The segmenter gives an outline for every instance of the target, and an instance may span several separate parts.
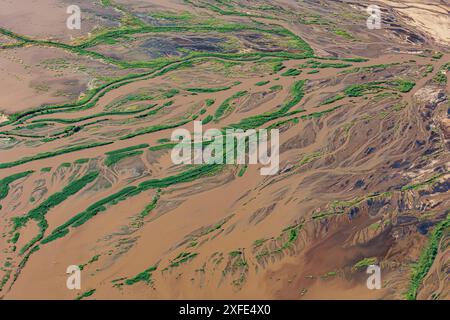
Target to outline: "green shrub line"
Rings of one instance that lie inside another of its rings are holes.
[[[202,125],[208,124],[210,122],[215,118],[211,115],[207,115],[202,121]]]
[[[69,233],[69,229],[62,229],[55,233],[52,232],[52,233],[41,241],[41,244],[45,244],[53,241],[63,237]]]
[[[185,60],[202,57],[207,57],[207,56],[220,58],[237,59],[245,60],[254,58],[269,57],[291,58],[298,59],[308,58],[313,56],[313,52],[310,46],[300,38],[286,29],[267,30],[261,29],[255,29],[255,31],[290,36],[296,39],[296,46],[290,46],[294,49],[301,50],[301,53],[294,53],[283,51],[273,52],[243,53],[214,53],[192,52],[184,57]],[[172,56],[171,58],[160,58],[149,61],[125,61],[115,60],[111,58],[107,58],[108,62],[115,64],[123,68],[150,68],[157,69],[169,63],[184,61]],[[162,30],[159,26],[158,28],[152,27],[153,32],[163,32],[168,30]],[[247,30],[252,30],[247,26],[243,25],[243,28]],[[196,31],[201,31],[198,27]],[[173,27],[177,29],[181,27]],[[221,31],[225,32],[225,28]]]
[[[141,150],[137,150],[135,151],[131,151],[117,154],[111,155],[106,158],[104,162],[107,167],[110,167],[116,164],[122,160],[123,159],[131,157],[138,156],[143,154],[143,151]]]
[[[176,184],[190,182],[199,178],[217,173],[218,171],[222,169],[222,165],[202,165],[189,170],[184,171],[176,175],[167,177],[160,179],[153,179],[145,181],[136,186],[128,186],[119,191],[100,200],[91,205],[84,211],[74,216],[63,224],[55,228],[50,235],[40,242],[44,244],[55,240],[64,236],[69,233],[69,227],[75,228],[80,226],[101,212],[105,211],[107,205],[114,205],[129,198],[137,195],[144,191],[151,189],[155,189],[166,188]]]
[[[143,112],[153,108],[158,105],[156,104],[151,104],[146,107],[146,108],[138,110],[130,111],[118,111],[102,112],[95,114],[78,118],[72,119],[45,118],[39,119],[38,119],[31,121],[32,123],[51,122],[61,123],[66,124],[70,124],[79,122],[99,117],[107,116],[126,115],[131,115]]]
[[[287,112],[294,107],[301,101],[304,96],[304,86],[306,82],[306,80],[301,80],[294,82],[290,89],[291,100],[290,100],[286,103],[280,108],[279,113],[283,114]]]
[[[20,250],[21,255],[44,237],[44,234],[48,227],[48,224],[45,218],[45,216],[50,210],[63,202],[68,198],[81,190],[88,184],[94,181],[98,177],[99,173],[97,172],[90,172],[79,179],[72,181],[59,192],[54,193],[35,208],[29,211],[26,215],[12,218],[13,224],[13,230],[15,231],[26,225],[29,220],[33,220],[37,222],[40,230],[38,234]]]
[[[304,59],[305,57],[301,55],[284,52],[277,53],[258,53],[238,54],[239,56],[235,54],[208,54],[196,53],[196,55],[181,62],[176,61],[167,63],[156,70],[139,74],[130,74],[121,78],[112,81],[87,92],[83,98],[75,102],[58,105],[45,105],[35,109],[30,109],[21,113],[13,114],[9,116],[9,120],[0,124],[0,127],[15,123],[20,124],[31,118],[42,115],[64,112],[73,112],[92,108],[96,104],[98,100],[108,92],[135,81],[144,80],[148,77],[152,78],[160,76],[177,69],[191,65],[190,60],[200,58],[216,58],[232,60],[240,58],[247,61],[253,61],[258,60],[264,57],[279,56],[288,59]]]
[[[235,31],[249,31],[272,34],[291,37],[295,42],[296,48],[300,49],[312,55],[313,54],[313,50],[305,41],[295,34],[288,30],[282,27],[272,25],[270,29],[254,27],[239,23],[228,23],[230,22],[219,25],[195,25],[149,26],[145,26],[138,28],[121,28],[100,33],[80,44],[76,46],[64,45],[63,46],[68,47],[69,50],[83,50],[100,44],[111,39],[120,38],[126,35],[152,33],[160,33],[175,32],[179,33],[186,32],[212,32],[227,33]],[[123,67],[130,67],[136,64],[132,62],[119,61],[106,57],[107,59],[117,63]],[[39,43],[39,40],[32,40],[28,38],[23,38],[22,41],[30,41]],[[58,45],[60,43],[44,42],[50,45],[54,44]]]
[[[143,218],[147,216],[156,208],[158,201],[160,198],[160,192],[158,191],[154,197],[153,196],[152,200],[144,209],[140,214],[140,217]]]
[[[450,171],[448,171],[441,173],[437,174],[422,182],[410,184],[406,185],[401,188],[401,191],[416,190],[432,184],[433,183],[437,180],[445,175],[450,174]]]
[[[266,129],[269,130],[273,129],[278,128],[286,124],[291,124],[289,123],[298,124],[299,122],[299,118],[295,117],[293,118],[292,118],[280,121],[273,124],[267,127]]]
[[[336,28],[333,30],[334,34],[335,34],[339,36],[348,40],[355,41],[355,40],[354,36],[345,30],[341,29],[336,29]]]
[[[233,251],[229,252],[228,256],[229,255],[231,257],[236,257],[242,255],[242,251],[237,250]]]
[[[73,103],[69,103],[58,105],[52,105],[42,106],[37,109],[32,109],[16,114],[10,115],[10,120],[0,124],[0,127],[9,124],[16,122],[20,124],[29,119],[40,115],[64,112],[73,112],[88,109],[94,107],[100,98],[110,91],[135,81],[144,80],[148,77],[153,78],[159,75],[155,71],[146,72],[141,74],[130,74],[120,78],[116,79],[94,89],[88,91],[84,97]],[[162,70],[172,64],[176,64],[178,62],[169,62],[158,70]],[[177,65],[171,67],[170,71],[177,69]]]
[[[288,249],[297,241],[300,231],[303,227],[303,223],[297,223],[299,224],[292,225],[282,230],[280,236],[276,240],[282,239],[287,236],[288,236],[286,240],[282,245],[271,251],[266,249],[260,253],[256,255],[256,259],[260,260],[259,259],[270,256],[270,255],[282,253],[284,250]],[[261,239],[254,242],[254,246],[260,246],[268,240],[265,239]]]
[[[338,73],[341,74],[348,74],[366,71],[370,71],[369,72],[379,69],[380,70],[384,70],[392,66],[400,65],[399,61],[394,63],[373,65],[362,67],[357,67],[350,69],[344,70]]]
[[[293,69],[288,69],[288,70],[281,74],[281,76],[296,76],[301,74],[301,70]]]
[[[166,12],[152,12],[150,13],[151,17],[158,19],[174,21],[178,21],[180,20],[184,21],[188,20],[192,20],[193,18],[192,14],[187,11],[183,11],[178,14]]]
[[[83,125],[79,126],[68,126],[57,132],[50,135],[25,134],[16,133],[10,132],[0,132],[0,134],[8,136],[24,137],[27,138],[42,139],[42,141],[47,142],[63,137],[67,137],[81,130],[85,127],[94,124],[101,121],[100,120],[91,123],[87,123]]]
[[[160,124],[138,129],[134,132],[126,135],[119,138],[119,140],[125,140],[136,137],[136,136],[143,135],[156,132],[173,128],[181,126],[191,121],[193,119],[187,119],[180,122],[172,124]]]
[[[208,108],[209,107],[215,103],[215,100],[213,99],[207,99],[205,100],[205,104]]]
[[[433,78],[433,82],[440,85],[446,85],[448,81],[446,72],[450,71],[450,62],[449,62],[445,64],[437,71],[437,72]]]
[[[341,61],[350,62],[365,62],[369,61],[369,59],[358,57],[354,58],[345,58],[341,59]]]
[[[314,112],[309,114],[302,115],[298,117],[295,117],[284,120],[273,124],[266,128],[266,129],[271,130],[269,129],[277,128],[285,124],[290,123],[298,124],[299,123],[299,119],[305,120],[309,120],[322,117],[323,116],[336,110],[342,107],[342,105],[340,105],[329,109],[318,112]],[[287,114],[286,113],[286,117],[291,115],[299,113],[297,112],[292,112]]]
[[[347,63],[335,62],[332,63],[326,62],[325,63],[320,61],[313,60],[309,60],[304,64],[300,65],[301,68],[323,69],[326,68],[344,68],[351,67],[352,65]]]
[[[18,277],[21,271],[25,266],[29,259],[31,255],[41,249],[39,245],[35,245],[37,246],[32,247],[30,251],[26,254],[20,262],[18,266],[18,268],[15,273],[14,276],[12,283],[10,286],[10,289],[13,284],[14,284]]]
[[[268,89],[272,92],[277,91],[279,91],[283,89],[283,86],[281,85],[275,85],[271,87]]]
[[[187,91],[193,93],[212,93],[229,90],[230,88],[231,90],[232,86],[228,86],[226,87],[207,88],[192,88],[184,89]]]
[[[336,211],[322,211],[317,213],[312,216],[312,220],[322,219],[323,218],[331,216],[340,215],[344,213],[344,211],[343,210],[340,210]]]
[[[410,91],[415,85],[415,83],[411,81],[405,80],[389,80],[385,81],[379,81],[371,82],[363,84],[357,84],[349,86],[343,92],[349,97],[359,97],[365,94],[370,94],[377,93],[383,90],[393,90],[398,91],[402,93],[406,93]],[[388,86],[385,85],[392,85]]]
[[[145,92],[138,92],[136,93],[130,93],[122,97],[107,104],[104,108],[106,110],[114,110],[130,102],[139,102],[153,100],[155,99],[155,97]]]
[[[9,116],[10,120],[0,124],[0,127],[17,122],[17,123],[21,123],[33,117],[46,114],[52,114],[60,112],[72,112],[90,108],[95,105],[99,98],[106,94],[108,92],[121,86],[132,82],[131,80],[138,78],[144,78],[153,73],[153,71],[140,74],[129,74],[123,77],[111,81],[94,89],[87,91],[84,97],[74,102],[56,105],[45,105],[19,113],[13,114]]]
[[[219,119],[228,111],[229,111],[231,107],[230,103],[232,100],[240,98],[248,94],[248,92],[246,91],[240,91],[223,101],[221,105],[217,108],[215,113],[214,115],[214,119],[218,120]]]
[[[134,151],[140,149],[148,148],[149,146],[148,144],[144,143],[145,144],[141,144],[133,146],[123,148],[107,152],[105,154],[109,156],[120,154],[126,152]]]
[[[281,108],[277,110],[272,112],[267,112],[260,115],[257,115],[242,119],[238,124],[232,124],[228,126],[230,128],[247,130],[250,129],[254,129],[261,126],[270,121],[283,117],[298,113],[299,112],[303,112],[303,110],[294,111],[293,113],[288,111],[295,106],[300,102],[304,95],[304,90],[303,90],[306,80],[300,80],[295,82],[291,87],[290,92],[291,99],[280,107]]]
[[[285,69],[285,67],[282,61],[277,62],[275,65],[274,65],[272,70],[273,70],[274,73],[277,73],[284,69]]]
[[[168,99],[172,98],[177,95],[180,91],[178,89],[174,88],[170,89],[167,93],[166,91],[163,95],[164,98]]]
[[[13,117],[18,118],[17,123],[22,123],[27,120],[36,116],[59,113],[66,112],[75,112],[89,109],[95,106],[99,99],[112,90],[119,88],[122,86],[141,80],[145,80],[150,73],[146,73],[142,74],[132,74],[110,82],[110,83],[91,90],[85,95],[85,97],[73,103],[69,103],[62,105],[51,105],[40,107],[38,110],[32,109],[21,114],[13,115]],[[109,112],[106,112],[102,115],[108,115]],[[114,115],[118,113],[112,112],[110,113]],[[82,119],[79,121],[86,120],[87,119]]]
[[[138,115],[133,118],[136,119],[140,119],[148,117],[154,115],[160,111],[162,109],[167,106],[169,106],[174,102],[170,101],[155,109],[150,110],[149,112]]]
[[[11,270],[7,270],[2,278],[2,280],[0,282],[0,292],[1,292],[6,284],[10,278],[11,274]]]
[[[229,24],[214,27],[208,26],[204,27],[200,26],[189,27],[171,26],[160,27],[148,26],[141,28],[124,29],[105,32],[96,36],[77,46],[72,46],[50,41],[35,40],[25,37],[20,36],[0,27],[0,33],[4,34],[28,43],[62,48],[79,54],[101,59],[113,64],[118,64],[123,68],[137,68],[148,67],[154,69],[150,71],[142,74],[131,74],[105,84],[95,89],[89,91],[85,97],[74,103],[70,103],[59,105],[54,105],[42,106],[36,109],[29,110],[22,113],[11,115],[10,121],[0,124],[3,126],[14,122],[22,118],[35,113],[41,114],[50,113],[51,109],[68,108],[82,105],[87,103],[98,93],[103,89],[107,88],[122,81],[137,78],[144,77],[153,73],[158,76],[170,71],[170,66],[177,63],[184,64],[188,64],[194,58],[214,58],[231,59],[256,60],[266,57],[275,57],[291,59],[301,59],[313,56],[313,50],[305,41],[293,33],[286,29],[278,27],[268,30],[259,28],[255,28],[240,24]],[[271,33],[288,36],[295,40],[299,48],[304,51],[301,53],[292,53],[283,51],[268,53],[262,52],[258,53],[216,54],[193,52],[182,60],[167,58],[145,62],[131,62],[117,61],[93,52],[82,49],[96,43],[101,43],[100,39],[109,39],[122,36],[125,34],[130,34],[152,32],[182,31],[203,30],[207,31],[212,29],[221,32],[226,32],[242,30],[250,30]],[[157,73],[156,72],[167,67],[168,70]]]
[[[83,164],[88,163],[90,159],[88,158],[80,158],[82,159],[78,159],[73,162],[76,164]]]
[[[304,119],[311,120],[309,119],[319,118],[338,109],[342,107],[342,105],[340,105],[323,111],[310,113],[311,114],[301,115],[300,118],[304,120],[306,120]]]
[[[402,93],[407,93],[415,86],[415,82],[404,80],[388,80],[386,81],[378,81],[361,84],[350,85],[344,89],[344,93],[338,94],[323,101],[320,105],[325,105],[333,103],[342,99],[346,97],[360,97],[366,94],[372,94],[377,93],[384,90],[393,90],[398,91]],[[389,84],[391,86],[385,86]]]
[[[26,177],[33,173],[35,171],[29,170],[31,171],[27,171],[11,175],[0,180],[0,200],[6,198],[9,192],[9,185],[15,181],[22,178]]]
[[[169,268],[174,268],[179,266],[184,263],[185,263],[194,258],[198,255],[198,253],[182,252],[173,260],[171,262],[169,266]]]
[[[20,233],[18,232],[16,232],[11,239],[11,243],[16,244],[20,237]]]
[[[139,282],[144,282],[148,285],[152,283],[152,273],[157,270],[157,266],[152,266],[138,274],[134,277],[129,279],[126,279],[124,283],[127,285],[133,285]]]
[[[84,292],[80,295],[75,298],[75,300],[81,300],[88,297],[92,296],[96,291],[96,289],[92,289]]]
[[[316,159],[320,158],[323,154],[322,152],[318,151],[313,153],[305,155],[299,162],[298,165],[300,167],[311,162]]]
[[[243,165],[240,169],[238,173],[238,176],[241,177],[244,175],[248,168],[248,165]]]
[[[434,262],[436,256],[439,250],[439,244],[444,234],[449,231],[450,225],[450,216],[447,210],[447,215],[444,221],[435,226],[431,234],[427,244],[424,249],[421,255],[417,264],[413,266],[412,270],[412,274],[408,290],[406,294],[406,300],[415,300],[417,296],[419,288],[422,284],[424,278],[425,278]]]
[[[167,143],[161,144],[154,146],[152,146],[148,148],[150,151],[158,151],[163,150],[170,149],[177,145],[177,143],[174,143],[171,142]]]
[[[33,156],[29,156],[15,161],[4,163],[0,163],[0,169],[9,168],[21,165],[30,162],[34,161],[53,157],[68,153],[74,152],[86,149],[93,148],[110,144],[114,142],[100,142],[98,143],[93,143],[85,145],[71,147],[55,151],[49,152],[40,153]]]
[[[24,126],[18,126],[12,130],[23,130],[21,129],[30,130],[41,128],[47,127],[48,125],[49,124],[41,123],[37,123],[35,124],[31,124]]]

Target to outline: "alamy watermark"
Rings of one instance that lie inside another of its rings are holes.
[[[230,129],[221,130],[217,129],[208,129],[203,134],[202,121],[194,121],[194,127],[193,138],[189,130],[180,128],[173,131],[171,138],[172,142],[178,142],[172,150],[171,159],[174,164],[261,164],[267,166],[260,169],[261,175],[273,175],[279,172],[279,129],[273,129],[269,130],[265,129],[254,130]],[[270,154],[268,149],[269,140],[270,135]]]
[[[67,19],[66,21],[66,25],[69,30],[80,30],[81,28],[81,10],[79,6],[77,5],[71,5],[67,7],[66,13],[70,15]]]
[[[381,29],[381,20],[382,22],[381,15],[381,10],[379,6],[377,5],[370,5],[366,8],[366,12],[370,15],[367,19],[366,24],[367,24],[367,28],[371,30],[377,29]]]
[[[68,279],[67,277],[66,285],[69,290],[77,290],[81,289],[81,271],[79,266],[75,265],[71,265],[66,269],[66,273],[69,274]]]
[[[372,290],[377,289],[377,290],[381,289],[381,269],[379,266],[375,265],[369,265],[366,271],[367,274],[372,274],[368,278],[366,282],[366,285],[369,290]]]

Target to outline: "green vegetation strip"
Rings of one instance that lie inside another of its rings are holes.
[[[143,154],[143,152],[142,150],[139,150],[135,151],[127,152],[110,156],[107,157],[104,162],[106,166],[110,167],[116,164],[122,160],[123,159],[131,157],[138,156]]]
[[[152,282],[152,272],[154,272],[157,268],[157,266],[151,266],[151,267],[145,270],[134,277],[129,279],[126,279],[125,282],[126,285],[133,285],[136,283],[140,282],[144,282],[147,284],[151,284]]]
[[[157,203],[160,197],[159,191],[153,198],[150,204],[148,204],[140,214],[140,218],[141,216],[142,218],[148,216],[151,212],[152,211],[156,208]]]
[[[213,93],[217,92],[224,91],[228,90],[232,88],[231,86],[227,86],[227,87],[207,88],[189,88],[185,90],[192,93]]]
[[[434,229],[422,254],[419,259],[418,263],[413,267],[411,281],[405,297],[409,300],[415,300],[417,296],[418,292],[423,280],[428,273],[432,265],[439,250],[439,244],[444,234],[448,232],[450,227],[450,216],[447,211],[447,216],[445,220],[438,224]]]
[[[114,205],[129,198],[137,195],[146,190],[153,189],[165,188],[175,184],[190,182],[204,176],[214,174],[223,168],[221,165],[202,165],[176,175],[167,177],[160,179],[154,179],[145,181],[136,186],[129,186],[109,196],[98,201],[90,206],[84,211],[76,215],[60,226],[54,229],[50,235],[41,242],[44,243],[48,243],[64,236],[69,233],[69,227],[79,227],[99,213],[105,211],[107,205]]]
[[[301,74],[301,70],[293,69],[288,69],[288,70],[281,74],[281,76],[296,76]]]
[[[9,185],[13,182],[19,179],[26,177],[35,171],[30,171],[14,174],[0,180],[0,200],[6,198],[9,192]]]
[[[90,290],[89,290],[76,297],[75,300],[81,300],[83,299],[91,296],[95,293],[96,289],[92,289]]]
[[[14,231],[26,225],[29,220],[35,220],[38,224],[40,230],[37,236],[35,237],[21,249],[21,255],[25,252],[37,242],[43,238],[44,234],[48,227],[48,224],[44,216],[53,208],[59,205],[69,197],[75,194],[97,178],[98,174],[97,172],[90,172],[79,179],[71,182],[60,191],[55,193],[50,196],[37,207],[31,210],[24,216],[15,217],[12,219],[14,224]]]
[[[113,143],[114,142],[102,142],[98,143],[93,143],[85,145],[76,146],[63,149],[51,152],[47,152],[36,154],[37,155],[22,158],[22,159],[11,162],[4,163],[0,163],[0,169],[9,168],[21,165],[30,162],[37,160],[54,157],[60,155],[86,149],[93,148],[106,145]]]
[[[149,147],[149,145],[147,144],[141,144],[139,145],[123,148],[118,150],[112,151],[105,153],[107,157],[105,160],[105,165],[109,167],[117,163],[121,160],[128,157],[131,157],[143,154],[143,150],[138,150]]]
[[[248,94],[248,92],[246,91],[239,91],[232,96],[226,99],[217,109],[214,115],[214,117],[216,120],[221,118],[224,114],[230,110],[231,106],[230,104],[232,100],[240,98]]]
[[[377,81],[364,84],[358,84],[352,85],[346,88],[343,92],[349,97],[359,97],[365,94],[377,93],[383,90],[395,90],[404,93],[408,92],[415,86],[415,82],[404,80],[392,80],[388,81]]]
[[[420,189],[427,186],[432,184],[439,179],[444,176],[450,174],[450,171],[446,171],[446,172],[441,173],[433,176],[426,180],[425,181],[413,184],[406,185],[401,188],[402,191],[413,190]]]
[[[181,264],[185,263],[194,258],[198,255],[197,253],[183,252],[182,252],[173,260],[172,260],[170,265],[169,268],[174,268],[180,266]]]
[[[377,262],[378,261],[376,257],[371,257],[369,258],[365,258],[359,261],[353,266],[353,270],[358,270],[364,268],[365,268],[371,265],[375,265]]]
[[[304,95],[304,90],[305,80],[301,80],[294,82],[290,90],[290,95],[291,97],[289,101],[282,105],[280,109],[272,112],[268,112],[258,115],[242,119],[239,123],[230,125],[231,128],[247,130],[256,128],[268,122],[276,119],[303,111],[301,110],[294,112],[289,113],[289,110],[296,106],[300,102]]]
[[[441,67],[433,78],[433,82],[434,82],[440,85],[446,85],[448,81],[446,72],[450,71],[450,62],[448,62]]]
[[[47,122],[53,122],[67,124],[75,123],[95,118],[100,117],[106,116],[123,115],[130,115],[140,113],[147,110],[154,108],[158,104],[153,104],[149,105],[145,108],[137,110],[129,111],[117,111],[103,112],[83,117],[72,119],[45,118],[31,121],[34,123]]]

